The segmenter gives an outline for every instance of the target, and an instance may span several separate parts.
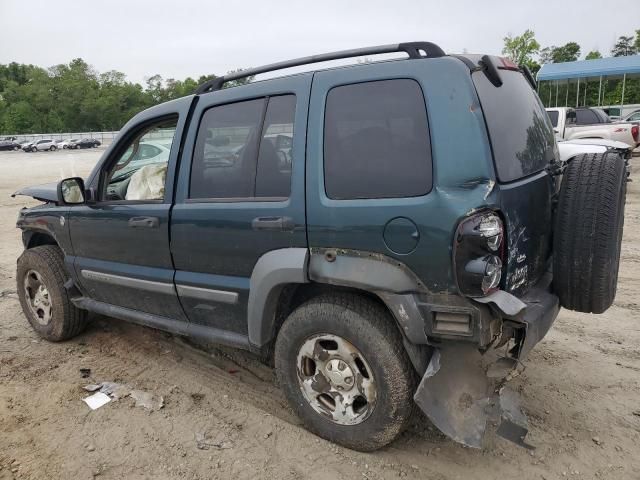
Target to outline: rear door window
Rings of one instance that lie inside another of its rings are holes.
[[[353,84],[335,87],[329,91],[326,102],[324,129],[324,174],[326,195],[333,199],[361,199],[411,197],[424,195],[432,189],[432,166],[430,141],[424,97],[418,82],[408,79],[395,79]]]
[[[480,71],[473,74],[472,77],[477,90],[491,142],[498,179],[503,182],[509,182],[538,172],[545,168],[554,158],[555,142],[552,124],[537,95],[525,78],[519,71],[499,70],[503,82],[502,86],[496,87],[488,80],[484,72]]]
[[[295,95],[280,95],[212,107],[204,113],[199,129],[193,160],[190,184],[190,199],[229,199],[266,198],[280,199],[289,197],[291,185],[293,132],[296,101]]]

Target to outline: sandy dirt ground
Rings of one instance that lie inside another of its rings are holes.
[[[17,187],[58,180],[63,176],[85,175],[99,158],[101,150],[80,151],[26,154],[0,152],[0,478],[64,479],[119,478],[219,479],[331,479],[336,478],[389,479],[402,477],[419,479],[640,479],[640,185],[630,182],[626,210],[626,221],[618,293],[614,306],[604,315],[594,316],[562,311],[549,336],[530,354],[524,374],[511,384],[521,393],[530,422],[529,441],[538,448],[532,453],[498,438],[491,449],[480,451],[462,447],[440,434],[423,419],[417,419],[409,430],[387,448],[367,455],[338,447],[305,431],[289,409],[275,382],[274,372],[249,354],[226,349],[199,349],[172,335],[97,316],[82,336],[56,345],[40,340],[27,324],[16,297],[15,262],[23,247],[14,222],[19,208],[35,203],[27,198],[9,198]],[[81,399],[88,395],[81,387],[88,382],[117,381],[164,398],[164,408],[150,412],[134,405],[133,398],[122,398],[91,412]],[[81,379],[80,368],[91,368],[91,378]]]

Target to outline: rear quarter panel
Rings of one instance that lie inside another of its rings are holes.
[[[468,67],[455,57],[377,63],[315,73],[308,126],[307,157],[307,214],[309,246],[352,249],[384,254],[403,262],[420,278],[428,290],[435,292],[457,292],[453,277],[452,264],[452,245],[454,232],[460,219],[477,210],[492,203],[495,180],[490,149],[483,117]],[[336,200],[328,198],[325,192],[323,162],[324,112],[327,93],[333,86],[395,78],[410,78],[418,82],[424,94],[430,131],[433,166],[433,189],[422,197],[361,200]],[[416,223],[420,234],[418,246],[411,254],[399,255],[388,249],[383,239],[383,229],[387,220],[398,215],[409,217]]]

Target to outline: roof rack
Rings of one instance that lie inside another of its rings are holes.
[[[304,65],[334,60],[370,55],[401,52],[407,53],[411,59],[430,57],[440,57],[445,56],[445,52],[436,44],[431,42],[405,42],[407,43],[393,44],[345,50],[299,58],[270,64],[244,70],[216,78],[203,83],[195,90],[197,95],[218,90],[220,90],[226,82],[273,71]]]

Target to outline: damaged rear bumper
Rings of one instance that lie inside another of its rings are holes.
[[[480,350],[475,343],[446,340],[436,346],[425,373],[414,396],[414,400],[436,427],[454,440],[471,447],[482,448],[488,427],[498,434],[526,448],[533,448],[524,441],[528,430],[527,421],[518,404],[518,396],[506,387],[506,383],[523,369],[521,362],[549,330],[559,311],[559,300],[549,289],[550,275],[518,299],[503,291],[482,299],[502,321],[501,335],[492,343],[492,348]]]

